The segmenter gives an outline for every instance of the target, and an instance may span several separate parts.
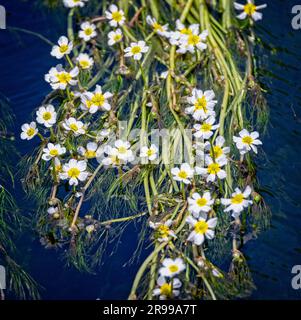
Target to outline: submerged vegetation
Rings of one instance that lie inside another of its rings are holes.
[[[61,62],[44,75],[52,90],[36,112],[36,121],[22,125],[22,140],[41,139],[33,154],[23,159],[20,167],[25,168],[23,185],[26,191],[37,203],[36,226],[44,246],[68,248],[66,257],[68,262],[81,270],[92,271],[100,262],[109,242],[118,243],[118,239],[129,223],[136,222],[140,229],[137,255],[150,240],[152,251],[139,268],[128,299],[188,299],[228,299],[248,296],[254,287],[242,247],[268,225],[270,211],[266,208],[256,177],[256,165],[253,157],[261,143],[258,131],[264,130],[268,120],[268,111],[261,86],[257,80],[257,61],[254,52],[257,41],[253,23],[263,18],[259,10],[266,6],[256,6],[251,0],[242,5],[229,0],[212,1],[198,0],[133,1],[121,0],[112,5],[106,1],[66,0],[51,3],[68,7],[67,31],[50,50],[51,56]]]

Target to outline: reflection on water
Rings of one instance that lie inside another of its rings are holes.
[[[267,97],[271,111],[270,127],[264,141],[264,147],[267,157],[258,160],[260,183],[274,192],[274,196],[267,196],[267,200],[272,210],[273,216],[271,229],[260,235],[259,240],[248,242],[245,248],[258,290],[254,292],[252,298],[296,299],[301,297],[301,293],[292,289],[290,284],[292,265],[301,264],[301,215],[300,202],[301,160],[300,156],[301,136],[301,87],[300,83],[301,41],[301,31],[294,31],[291,27],[291,11],[294,1],[266,0],[269,6],[259,27],[264,43],[271,45],[277,49],[278,55],[269,56],[260,50],[262,56],[260,68],[263,80],[269,88]],[[131,226],[123,237],[120,245],[113,257],[105,257],[103,265],[95,275],[82,274],[66,268],[63,261],[59,260],[57,252],[45,250],[33,235],[25,235],[22,241],[22,257],[30,272],[45,289],[41,296],[47,299],[64,299],[125,298],[138,265],[122,267],[129,259],[135,249],[137,241],[135,227]],[[16,115],[16,134],[24,120],[24,116],[33,111],[49,91],[49,87],[43,80],[43,76],[55,62],[49,55],[50,48],[47,44],[29,35],[0,30],[0,67],[1,73],[0,92],[7,96]],[[39,11],[31,5],[16,0],[4,1],[8,14],[8,26],[21,27],[42,33],[54,41],[65,32],[65,20],[56,15]],[[26,144],[18,140],[18,147],[22,154],[32,149],[32,144]],[[24,212],[30,212],[30,208],[24,208]],[[18,187],[18,197],[22,196]]]

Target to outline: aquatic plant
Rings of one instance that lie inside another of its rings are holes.
[[[241,249],[245,242],[255,237],[267,224],[269,212],[260,193],[253,156],[261,144],[257,130],[264,130],[268,113],[262,90],[257,80],[254,23],[263,17],[258,11],[263,8],[250,1],[243,5],[224,0],[218,1],[193,0],[137,1],[120,0],[116,5],[106,2],[64,0],[63,5],[68,8],[67,31],[50,50],[53,58],[63,62],[50,69],[44,77],[52,89],[36,112],[36,121],[22,125],[21,138],[25,140],[40,139],[39,145],[31,156],[24,158],[21,167],[28,168],[24,181],[24,188],[37,202],[37,228],[46,247],[69,247],[66,259],[76,267],[90,272],[100,261],[108,242],[118,243],[118,238],[128,223],[139,220],[140,242],[137,253],[141,250],[141,244],[151,242],[151,252],[140,267],[134,280],[129,299],[175,298],[220,299],[247,296],[254,287],[249,269]],[[237,18],[235,9],[244,11]]]

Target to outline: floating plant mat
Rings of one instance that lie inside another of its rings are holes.
[[[235,4],[231,1],[118,1],[116,5],[106,2],[65,0],[64,4],[68,8],[67,31],[51,49],[51,56],[59,62],[44,76],[52,90],[37,109],[35,121],[22,126],[21,138],[25,140],[40,139],[39,147],[30,155],[22,159],[20,166],[24,171],[24,190],[35,199],[38,208],[35,219],[42,243],[47,247],[63,247],[69,263],[81,270],[91,271],[100,264],[108,243],[116,242],[128,224],[139,222],[139,245],[132,260],[141,253],[142,248],[150,246],[150,253],[139,269],[129,292],[129,299],[176,298],[219,299],[249,296],[254,286],[241,248],[269,224],[269,211],[266,207],[257,181],[254,157],[261,148],[259,133],[264,131],[268,118],[268,112],[262,89],[257,81],[255,48],[258,43],[254,29],[254,20],[260,20],[262,6],[256,7],[251,1],[244,5]]]

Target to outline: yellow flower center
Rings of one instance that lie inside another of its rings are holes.
[[[92,104],[93,104],[100,107],[104,104],[105,100],[105,99],[104,95],[100,93],[96,93],[91,100]]]
[[[134,54],[139,54],[141,51],[141,47],[139,46],[135,46],[131,48],[131,49],[132,54],[136,55]]]
[[[203,234],[205,234],[208,229],[208,225],[206,221],[200,220],[202,221],[198,221],[195,225],[194,228],[196,233]]]
[[[215,146],[214,145],[213,150],[210,151],[210,153],[211,157],[218,158],[223,155],[223,151],[221,147],[219,146]]]
[[[191,45],[195,46],[196,45],[200,42],[200,37],[198,35],[192,34],[190,36],[189,34],[188,40],[188,44]]]
[[[84,69],[88,68],[90,65],[89,61],[87,60],[82,60],[79,62],[81,67]]]
[[[212,163],[208,165],[208,169],[207,169],[209,174],[216,174],[221,170],[219,164],[217,163]]]
[[[244,197],[243,194],[239,194],[235,195],[231,200],[231,203],[234,204],[240,204],[244,201]]]
[[[171,284],[165,283],[160,287],[160,291],[161,295],[168,297],[171,297],[172,295],[172,288]]]
[[[250,16],[256,12],[256,7],[253,3],[249,3],[245,5],[244,8],[244,12],[248,15]]]
[[[242,138],[242,142],[246,144],[251,145],[253,141],[253,138],[250,136],[246,136]]]
[[[207,200],[204,198],[199,198],[199,200],[198,198],[196,202],[197,204],[197,205],[201,207],[206,205],[207,204]]]
[[[187,172],[183,170],[181,170],[178,174],[179,177],[183,179],[186,179],[188,176]]]
[[[94,30],[90,27],[89,27],[85,29],[84,32],[87,36],[88,36],[92,35],[93,31]]]
[[[53,149],[51,150],[50,150],[49,154],[54,157],[58,155],[58,150],[57,149]]]
[[[168,237],[169,233],[169,231],[170,231],[168,226],[164,225],[160,225],[158,228],[158,231],[160,235],[160,237],[164,238]]]
[[[118,152],[122,154],[126,153],[127,152],[127,148],[126,148],[123,146],[122,146],[118,148]]]
[[[85,153],[85,157],[89,159],[95,158],[96,156],[96,152],[91,150],[87,150]]]
[[[178,266],[174,264],[175,265],[171,265],[168,267],[170,272],[174,273],[178,271],[179,269],[179,267]]]
[[[69,48],[68,45],[61,45],[59,51],[60,49],[60,53],[64,53],[68,51]]]
[[[52,117],[51,113],[47,111],[48,112],[44,112],[42,117],[43,117],[44,120],[47,121],[51,119]]]
[[[66,72],[63,72],[57,75],[58,82],[59,81],[61,83],[65,84],[69,83],[69,82],[72,78],[70,74]]]
[[[116,42],[120,41],[122,37],[122,35],[120,34],[116,34],[113,36],[113,40]]]
[[[68,171],[68,176],[71,178],[77,178],[79,176],[80,172],[80,170],[78,168],[74,167],[75,168],[70,168]]]
[[[204,110],[204,112],[207,112],[207,101],[205,97],[205,96],[200,97],[202,98],[198,98],[195,104],[195,109],[198,110]]]
[[[153,149],[148,149],[147,154],[149,156],[151,156],[155,153]]]
[[[211,131],[212,125],[208,123],[203,123],[201,127],[201,130],[205,132],[207,132]]]
[[[60,172],[62,171],[62,168],[61,164],[59,164],[55,166],[55,171]]]
[[[158,23],[156,22],[152,25],[155,31],[158,31],[163,32],[164,31],[163,27]]]
[[[33,136],[35,132],[35,129],[31,128],[29,128],[26,133],[27,133],[28,136]]]
[[[76,130],[77,132],[79,128],[78,128],[77,124],[73,123],[70,125],[70,128],[71,130],[76,132]]]
[[[123,16],[123,15],[120,11],[116,11],[112,13],[112,18],[114,21],[119,22],[122,20]]]
[[[188,28],[184,28],[180,30],[180,33],[186,35],[192,35],[192,31]]]

